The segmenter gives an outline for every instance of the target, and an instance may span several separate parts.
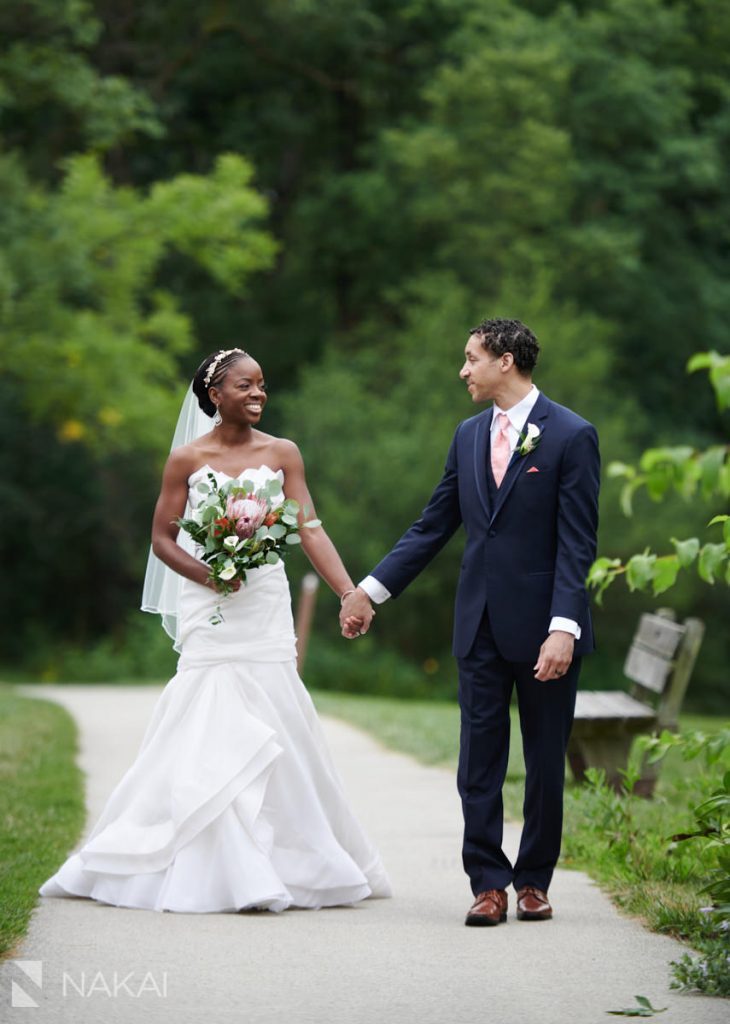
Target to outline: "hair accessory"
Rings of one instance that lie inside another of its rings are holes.
[[[221,361],[227,357],[235,353],[239,353],[242,355],[246,355],[245,351],[238,348],[234,348],[229,350],[220,350],[210,364],[204,377],[204,383],[207,388],[209,386],[217,368]]]

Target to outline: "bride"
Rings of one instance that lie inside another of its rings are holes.
[[[256,430],[268,397],[260,366],[240,348],[212,353],[198,368],[183,408],[155,511],[143,609],[159,611],[180,655],[177,672],[164,689],[154,709],[137,758],[111,794],[88,839],[39,890],[43,896],[80,896],[119,906],[182,912],[220,912],[253,908],[281,911],[289,907],[319,908],[390,895],[389,883],[377,852],[349,808],[311,700],[296,672],[295,640],[288,583],[282,562],[251,570],[233,594],[223,597],[208,579],[208,568],[175,522],[201,498],[196,486],[211,472],[219,479],[282,480],[285,497],[297,500],[303,515],[315,516],[297,445]],[[339,596],[354,588],[330,538],[321,527],[301,530],[302,545],[314,568]],[[210,622],[220,606],[223,622]]]

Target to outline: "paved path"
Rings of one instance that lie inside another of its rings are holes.
[[[648,995],[655,1007],[670,1007],[659,1019],[665,1024],[727,1024],[729,1002],[670,991],[668,962],[684,952],[680,943],[651,933],[619,914],[584,873],[557,871],[550,891],[557,912],[553,922],[527,923],[514,919],[512,894],[509,921],[495,929],[467,929],[462,921],[471,897],[459,862],[460,814],[451,772],[420,766],[409,758],[385,750],[364,734],[330,719],[325,724],[330,745],[357,813],[379,846],[394,885],[395,899],[313,912],[189,915],[110,908],[87,900],[43,899],[34,913],[29,934],[16,957],[43,963],[40,991],[11,961],[0,965],[0,1021],[45,1024],[158,1021],[252,1024],[596,1024],[609,1021],[606,1010],[634,1005],[634,994]],[[28,691],[60,702],[72,712],[80,727],[82,767],[87,774],[90,824],[96,818],[105,798],[136,753],[159,688],[47,686]],[[10,1007],[10,988],[13,980],[37,1000],[38,1009]],[[508,827],[508,851],[515,853],[520,829]]]

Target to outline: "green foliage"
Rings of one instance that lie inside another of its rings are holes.
[[[351,695],[371,695],[386,699],[402,698],[412,700],[445,699],[453,696],[456,688],[455,674],[449,661],[441,664],[432,659],[420,665],[375,641],[369,635],[351,643],[335,639],[326,641],[315,635],[308,651],[304,679],[323,694],[330,691]]]
[[[103,28],[101,21],[94,15],[94,4],[85,0],[26,0],[23,4],[5,4],[0,12],[0,117],[3,129],[4,148],[23,154],[27,166],[34,178],[45,180],[56,176],[56,163],[64,154],[85,148],[101,151],[129,142],[138,134],[148,139],[161,137],[164,129],[150,96],[123,76],[102,73],[90,57],[91,48],[99,43]]]
[[[128,683],[167,680],[174,674],[178,655],[173,649],[171,638],[162,630],[159,615],[143,614],[135,608],[117,623],[116,628],[86,642],[49,638],[42,629],[37,628],[23,638],[30,647],[23,661],[23,671],[17,674],[20,680],[31,682]]]
[[[609,467],[609,476],[627,479],[621,494],[621,505],[627,517],[633,514],[632,500],[636,490],[645,489],[652,501],[661,502],[672,489],[687,501],[698,497],[704,500],[730,497],[730,444],[723,444],[699,452],[690,446],[665,447],[648,449],[641,456],[638,469],[624,463],[614,462]],[[702,543],[695,537],[682,540],[671,538],[676,554],[657,556],[647,548],[643,553],[633,555],[624,565],[619,558],[601,557],[595,561],[588,574],[588,584],[596,590],[599,604],[604,592],[617,577],[624,574],[630,591],[651,589],[656,596],[670,589],[675,583],[680,570],[689,568],[696,562],[698,576],[711,586],[718,577],[730,585],[730,515],[720,514],[712,517],[707,526],[723,525],[723,541]],[[701,368],[710,368],[710,380],[716,395],[719,408],[723,410],[730,406],[730,357],[711,352],[697,354],[688,365],[689,372]]]
[[[565,834],[564,856],[577,864],[600,863],[599,876],[615,888],[634,880],[645,883],[648,901],[655,886],[661,886],[662,894],[652,912],[660,928],[689,939],[700,954],[700,958],[685,955],[674,964],[674,987],[695,988],[708,994],[729,995],[727,958],[730,954],[730,834],[730,730],[722,729],[712,735],[698,730],[677,735],[666,731],[658,737],[643,736],[634,744],[620,794],[607,785],[603,770],[588,769],[588,786],[571,794],[566,806],[568,821]],[[656,808],[632,793],[646,756],[651,763],[666,758],[671,750],[685,762],[702,762],[693,774],[686,770],[671,783],[677,794],[671,804],[665,787]],[[696,895],[691,905],[672,895],[675,887],[691,887],[697,894],[712,899],[711,907],[701,907]],[[686,832],[687,806],[694,807],[695,829]],[[576,812],[582,816],[584,827],[573,832]],[[604,843],[604,852],[599,856],[595,841]]]
[[[182,388],[204,352],[238,343],[260,358],[273,390],[264,428],[303,441],[315,497],[353,572],[368,570],[420,510],[438,476],[454,424],[475,410],[458,398],[456,373],[467,328],[485,315],[520,316],[543,342],[538,384],[598,425],[604,458],[633,465],[644,445],[669,445],[681,407],[685,444],[700,452],[722,440],[720,414],[696,378],[684,378],[684,363],[698,345],[722,351],[730,312],[728,256],[730,21],[724,5],[684,0],[605,0],[565,4],[552,0],[385,0],[273,3],[180,0],[176,5],[138,5],[122,14],[113,0],[27,0],[0,7],[0,327],[5,385],[24,433],[0,457],[0,503],[23,509],[17,490],[64,511],[43,522],[43,553],[23,564],[4,546],[3,563],[32,583],[19,601],[26,626],[5,628],[6,650],[24,650],[31,630],[91,649],[102,631],[118,645],[129,609],[137,604],[159,467]],[[375,627],[390,651],[420,663],[447,658],[458,540]],[[611,499],[602,501],[602,548],[626,561],[664,533],[682,543],[700,531],[691,504],[674,509],[666,500],[625,523]],[[727,613],[725,591],[676,566],[690,555],[670,547],[653,566],[651,586],[673,586],[677,611],[720,618]],[[591,671],[603,683],[617,677],[637,607],[613,596],[606,594]],[[708,634],[691,697],[724,701],[726,647]],[[84,491],[75,516],[70,496],[39,488],[35,465],[63,467],[63,486]],[[277,251],[262,233],[249,166],[268,205]],[[69,580],[69,601],[56,600],[59,579]],[[317,405],[296,400],[300,381]]]
[[[274,253],[273,241],[258,226],[266,212],[265,202],[250,188],[251,168],[241,157],[223,156],[206,178],[187,175],[155,186],[146,195],[129,188],[115,188],[92,155],[68,158],[60,189],[52,191],[32,187],[14,160],[0,160],[0,179],[12,190],[14,222],[0,222],[0,239],[4,243],[3,300],[0,310],[0,367],[24,396],[26,409],[34,418],[54,424],[62,442],[81,441],[98,453],[119,449],[165,451],[167,434],[182,397],[178,365],[180,357],[192,347],[192,325],[173,294],[156,286],[155,275],[168,249],[177,249],[198,260],[222,287],[239,290],[252,270],[268,265]]]

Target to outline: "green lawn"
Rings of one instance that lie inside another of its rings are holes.
[[[0,686],[0,955],[12,955],[14,944],[24,935],[32,909],[36,903],[38,886],[54,872],[77,840],[84,822],[83,777],[75,762],[77,737],[75,724],[66,711],[56,703],[18,696]]]

